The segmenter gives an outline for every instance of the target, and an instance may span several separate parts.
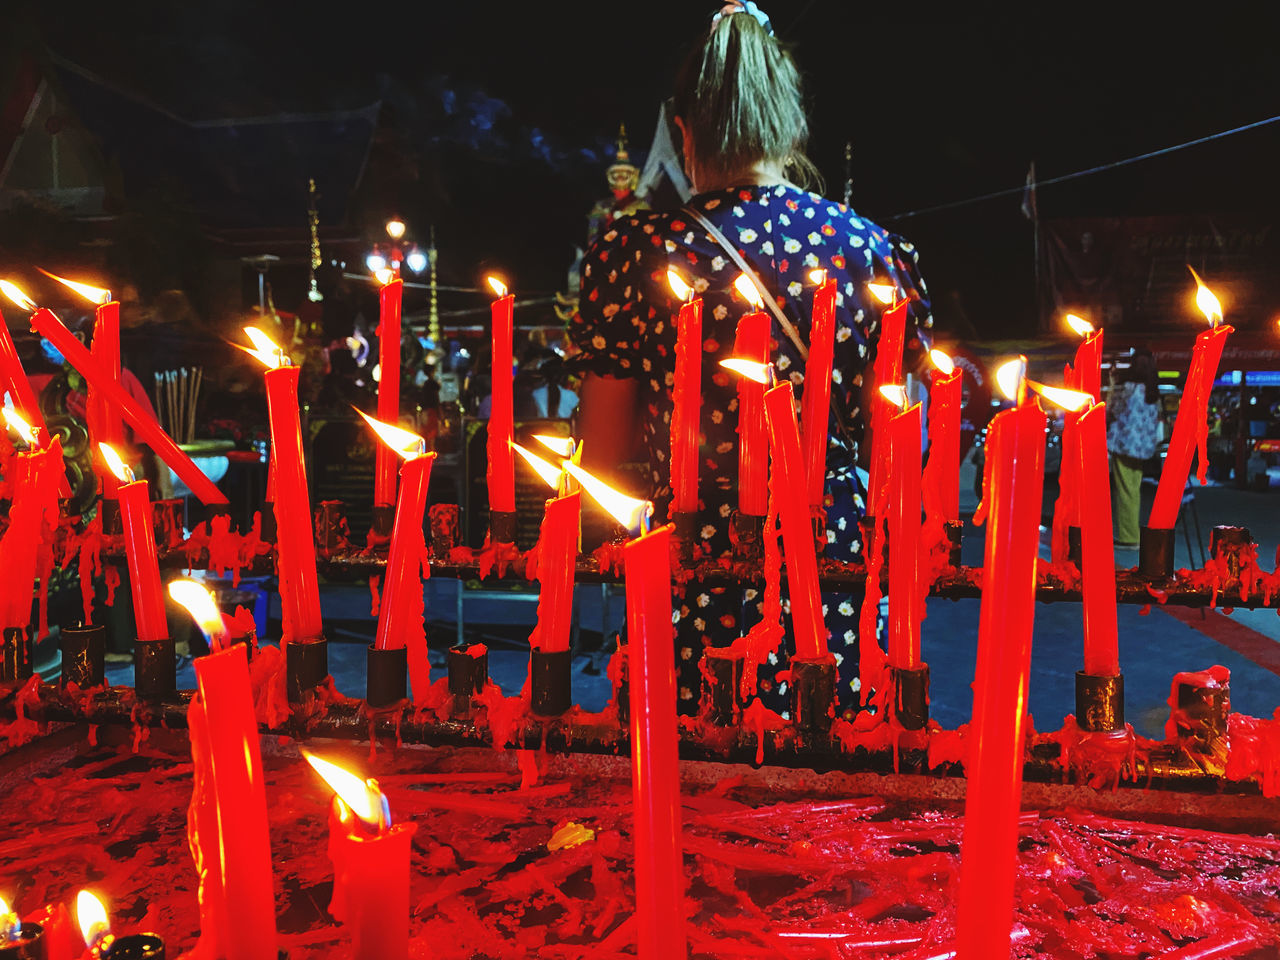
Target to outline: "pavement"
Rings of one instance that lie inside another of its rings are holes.
[[[1236,711],[1269,718],[1280,705],[1280,619],[1275,610],[1230,612],[1123,605],[1119,610],[1119,645],[1129,721],[1140,735],[1159,738],[1168,715],[1167,701],[1172,674],[1221,664],[1232,670],[1231,699]],[[536,613],[536,595],[524,589],[492,590],[441,579],[424,584],[433,667],[443,671],[446,649],[460,638],[489,644],[491,677],[510,695],[525,683],[528,661],[527,634]],[[931,714],[946,728],[969,721],[980,601],[930,599],[922,629],[922,654],[931,667]],[[1082,625],[1080,604],[1037,604],[1028,705],[1037,729],[1056,729],[1074,708],[1074,673],[1081,667]],[[1196,543],[1196,520],[1206,550],[1210,527],[1219,524],[1248,526],[1260,546],[1261,565],[1270,569],[1280,538],[1280,493],[1248,492],[1225,487],[1198,488],[1192,504],[1185,504],[1177,533],[1177,566],[1199,566],[1199,553],[1189,554],[1181,520],[1188,521],[1191,542]],[[614,633],[622,627],[625,606],[621,588],[582,584],[575,593],[574,700],[590,711],[601,709],[611,694],[604,670]],[[365,646],[373,640],[374,626],[366,584],[324,584],[321,604],[330,638],[330,668],[340,691],[351,696],[364,695]],[[969,526],[965,528],[964,562],[981,564],[983,530]],[[131,664],[109,663],[108,679],[115,684],[132,683]],[[195,686],[193,671],[188,660],[179,671],[179,688]],[[1137,552],[1117,552],[1117,566],[1135,566]],[[269,609],[268,636],[278,635],[278,606]],[[970,514],[977,503],[970,494],[962,498],[962,513]],[[1042,555],[1047,558],[1048,532],[1042,529]],[[1053,490],[1046,490],[1045,512],[1051,511]]]

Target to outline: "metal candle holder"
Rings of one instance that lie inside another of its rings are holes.
[[[103,685],[105,678],[105,646],[106,626],[94,625],[61,628],[59,643],[62,655],[61,683],[64,687],[72,683],[82,690]]]
[[[289,703],[300,703],[319,686],[323,684],[328,675],[327,642],[323,637],[298,640],[292,640],[284,645],[286,657],[286,681]]]
[[[703,653],[703,668],[702,700],[709,722],[717,726],[725,727],[737,724],[740,720],[743,706],[740,693],[744,668],[744,656],[731,654],[727,648],[709,648]]]
[[[806,733],[821,736],[829,734],[834,714],[835,689],[837,674],[837,666],[833,655],[828,654],[817,658],[807,658],[793,657],[790,662],[792,685],[792,721],[797,730]]]
[[[368,645],[366,660],[366,701],[370,708],[381,709],[400,703],[406,699],[408,687],[407,647],[380,649],[373,645]]]
[[[107,936],[97,947],[97,956],[103,960],[166,960],[166,951],[164,941],[154,933],[142,933],[118,937]]]
[[[944,525],[945,534],[949,544],[949,553],[948,562],[950,566],[957,568],[961,566],[962,560],[961,553],[964,524],[960,522],[946,521]]]
[[[1067,526],[1067,559],[1079,569],[1082,567],[1082,549],[1081,528],[1078,526]]]
[[[1212,528],[1210,535],[1210,555],[1226,567],[1227,579],[1223,586],[1239,586],[1242,568],[1247,564],[1249,548],[1252,544],[1252,536],[1247,527],[1220,525]]]
[[[895,715],[899,724],[903,729],[912,731],[924,729],[927,725],[929,716],[929,702],[928,695],[930,674],[928,664],[915,669],[891,668],[895,693],[894,702]]]
[[[469,718],[474,708],[473,699],[484,687],[488,680],[488,669],[487,648],[480,644],[462,644],[449,649],[447,662],[448,680],[448,690],[452,697],[452,717]]]
[[[175,643],[171,638],[155,640],[135,640],[134,649],[135,688],[139,702],[156,703],[175,700],[176,696],[176,662]]]
[[[30,678],[33,672],[31,639],[27,628],[4,628],[0,636],[0,683],[20,683]]]
[[[1125,726],[1124,679],[1122,674],[1111,676],[1095,676],[1078,670],[1075,679],[1076,722],[1081,729],[1088,732],[1107,733],[1122,730]]]
[[[47,960],[47,946],[42,925],[36,923],[24,922],[20,926],[17,937],[11,940],[0,940],[0,960]]]
[[[554,651],[532,650],[530,663],[531,711],[541,717],[557,717],[562,715],[572,706],[571,691],[571,654],[570,650]]]
[[[1172,578],[1174,571],[1174,555],[1175,551],[1174,528],[1162,529],[1143,526],[1140,531],[1139,560],[1138,570],[1141,575],[1149,579],[1162,580]]]
[[[104,536],[114,537],[123,536],[123,520],[118,499],[113,497],[109,498],[105,496],[99,500],[99,514],[101,531]]]
[[[490,511],[490,539],[492,543],[501,543],[514,544],[517,530],[517,515],[515,511]]]

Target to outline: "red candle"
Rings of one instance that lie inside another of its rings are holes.
[[[889,588],[888,659],[891,666],[905,670],[914,670],[920,667],[920,628],[925,598],[921,588],[921,405],[916,404],[888,421],[889,469],[889,540],[893,545],[889,552]]]
[[[330,811],[328,852],[334,867],[334,887],[329,909],[334,918],[345,925],[352,935],[354,960],[404,960],[408,955],[410,848],[417,824],[405,823],[390,824],[390,809],[375,780],[362,780],[340,767],[304,752],[309,762],[335,792]]]
[[[513,435],[513,367],[512,354],[514,297],[508,294],[506,287],[494,278],[489,278],[489,282],[499,297],[491,305],[492,333],[491,401],[487,440],[487,484],[491,511],[510,513],[515,511]]]
[[[123,415],[141,442],[145,443],[173,470],[192,492],[206,505],[227,504],[227,498],[160,427],[156,420],[141,408],[110,373],[99,365],[75,336],[49,310],[41,308],[34,311],[30,318],[32,327],[51,343],[60,354]]]
[[[1115,568],[1107,445],[1105,404],[1096,403],[1078,417],[1081,490],[1092,491],[1088,507],[1080,511],[1081,527],[1082,576],[1084,632],[1084,673],[1096,676],[1114,676],[1120,673],[1118,654]]]
[[[580,494],[575,492],[546,501],[539,542],[537,576],[540,586],[536,631],[531,638],[531,645],[546,652],[568,651],[569,646],[576,563],[580,524]]]
[[[1017,854],[1017,835],[1026,729],[1026,709],[1035,600],[1036,566],[1043,479],[1046,419],[1035,398],[1029,395],[1016,407],[992,418],[987,438],[988,484],[984,493],[986,543],[970,744],[960,883],[957,905],[957,960],[984,960],[1008,956]]]
[[[380,288],[379,355],[380,371],[377,406],[378,419],[385,423],[394,423],[399,420],[400,398],[400,367],[401,313],[403,281],[397,277]],[[399,460],[394,451],[380,443],[375,452],[375,483],[374,504],[388,506],[396,502],[396,477]]]
[[[1080,412],[1067,411],[1064,416],[1062,439],[1062,454],[1059,478],[1060,494],[1055,504],[1052,534],[1052,557],[1057,563],[1067,559],[1069,548],[1068,527],[1081,527],[1081,494],[1082,488],[1079,467],[1081,460],[1081,443],[1078,425]],[[1087,394],[1096,402],[1101,398],[1101,363],[1103,340],[1102,331],[1095,331],[1092,325],[1075,315],[1067,314],[1066,321],[1073,331],[1083,338],[1076,351],[1074,363],[1066,367],[1064,379],[1068,388]]]
[[[0,393],[8,392],[12,398],[14,407],[37,432],[39,446],[46,446],[49,441],[49,435],[38,406],[37,400],[18,355],[6,322],[0,313]],[[0,281],[2,285],[8,281]]]
[[[901,383],[906,316],[910,301],[905,299],[895,303],[883,312],[873,368],[875,386]],[[870,394],[872,442],[868,489],[870,510],[874,511],[881,501],[887,472],[887,444],[882,436],[886,422],[895,412],[893,405],[875,389]]]
[[[108,298],[107,302],[98,304],[95,313],[95,323],[90,353],[104,369],[119,383],[122,368],[121,364],[119,330],[119,301],[109,300],[109,292],[101,291],[102,296]],[[120,416],[97,388],[90,386],[87,401],[90,410],[94,411],[98,435],[91,434],[90,439],[122,448],[124,440],[123,429]],[[112,470],[99,468],[104,495],[114,499],[117,479]]]
[[[767,511],[769,454],[768,436],[763,413],[764,383],[743,376],[738,382],[738,425],[739,449],[738,502],[739,510],[743,515],[764,516]],[[770,317],[762,312],[753,312],[742,316],[737,325],[733,357],[759,364],[767,364],[770,350]]]
[[[821,507],[823,503],[834,348],[836,283],[834,278],[826,279],[824,271],[816,271],[810,276],[820,283],[814,295],[808,354],[805,370],[804,391],[802,397],[802,434],[805,455],[807,500],[811,507]]]
[[[99,449],[112,475],[122,482],[117,489],[123,527],[125,547],[134,609],[137,638],[140,642],[168,639],[164,602],[159,571],[149,487],[146,480],[135,481],[133,473],[109,444],[99,443]]]
[[[954,523],[959,521],[959,477],[963,371],[955,367],[950,358],[940,350],[933,350],[930,355],[935,365],[929,396],[930,401],[928,423],[929,455],[925,471],[923,491],[925,508],[931,516],[938,516],[945,521]]]
[[[1217,299],[1197,278],[1198,288],[1197,302],[1210,322],[1211,328],[1197,336],[1188,373],[1148,523],[1151,529],[1172,529],[1175,524],[1189,474],[1193,454],[1199,449],[1198,480],[1202,485],[1206,480],[1207,406],[1226,338],[1233,330],[1232,326],[1221,323],[1222,311]]]
[[[226,637],[222,617],[207,590],[190,580],[170,583],[170,594],[190,611],[209,640],[212,652],[194,661],[198,690],[190,708],[194,714],[192,746],[197,779],[208,790],[202,798],[216,810],[216,817],[193,809],[192,822],[202,829],[216,822],[217,837],[193,836],[193,844],[217,880],[200,891],[218,900],[202,918],[227,925],[211,938],[225,946],[226,956],[254,960],[275,960],[277,950],[271,856],[259,736],[249,675],[246,644],[223,647]]]
[[[61,442],[56,437],[46,445],[38,445],[33,430],[16,413],[5,409],[5,420],[33,446],[29,451],[16,454],[13,460],[13,496],[9,512],[9,524],[0,540],[0,555],[5,561],[5,576],[0,579],[0,628],[25,628],[29,626],[36,578],[39,550],[46,538],[46,532],[57,529],[59,518],[56,477],[62,474]]]
[[[774,475],[773,481],[783,538],[785,560],[797,656],[806,659],[817,659],[827,654],[827,636],[818,584],[815,546],[804,483],[804,466],[791,382],[784,381],[764,393],[764,404],[771,444]]]
[[[695,513],[698,508],[699,420],[701,404],[702,298],[692,298],[693,292],[674,271],[668,270],[668,279],[677,296],[684,301],[678,313],[675,371],[672,396],[673,406],[670,423],[672,510],[679,513]]]

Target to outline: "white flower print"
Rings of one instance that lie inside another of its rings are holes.
[[[793,371],[789,374],[789,378],[793,385],[799,386],[803,382],[804,376],[800,371]]]
[[[710,540],[715,534],[715,528],[711,525],[704,525],[700,532],[701,538],[705,540]]]
[[[816,267],[820,264],[817,255],[812,252],[809,252],[805,254],[803,261],[805,266],[812,268]]]
[[[713,423],[718,424],[723,422],[723,413],[718,409],[713,409],[711,413],[711,419]]]
[[[843,639],[846,646],[855,644],[857,639],[855,630],[849,629],[844,632]]]
[[[728,518],[732,512],[731,504],[725,503],[720,505],[718,512],[721,517]]]
[[[733,216],[740,218],[745,216],[745,210],[740,206],[735,205],[732,209]]]
[[[839,605],[837,609],[840,614],[844,616],[852,616],[854,612],[852,604],[849,600],[844,600]]]
[[[837,328],[835,336],[837,342],[845,342],[851,337],[852,333],[851,329],[846,326],[841,326]]]
[[[826,537],[828,544],[834,544],[836,539],[836,534],[834,530],[828,529],[826,532]]]
[[[771,651],[768,655],[768,662],[772,665],[777,665],[778,659],[776,652]]]
[[[758,591],[754,588],[747,588],[744,592],[744,600],[749,602],[755,599],[758,595]]]
[[[850,235],[849,239],[852,247],[856,249],[864,246],[864,241],[862,237],[855,235]]]
[[[784,680],[778,684],[778,695],[785,695],[787,688],[787,684]]]
[[[776,362],[776,367],[780,370],[785,370],[789,368],[791,363],[790,357],[785,354],[780,354]]]
[[[756,231],[750,228],[741,228],[738,230],[739,240],[744,243],[752,243],[757,239],[757,235]]]
[[[836,384],[842,384],[843,380],[843,376],[842,371],[838,369],[834,369],[832,372],[832,381]]]
[[[696,601],[697,605],[702,608],[706,608],[710,604],[710,599],[709,595],[705,593],[702,593],[697,596]]]
[[[712,269],[715,273],[721,271],[726,265],[728,261],[724,256],[715,256],[711,262]]]
[[[837,666],[840,666],[843,662],[844,658],[842,654],[838,652],[834,652],[834,658]]]
[[[836,526],[839,530],[844,531],[847,527],[847,518],[841,515],[837,520]]]
[[[728,314],[728,307],[723,304],[718,304],[713,311],[713,315],[717,321],[723,321]]]
[[[861,679],[856,677],[850,681],[850,687],[852,691],[856,693],[861,691]]]
[[[790,296],[795,297],[799,297],[803,291],[803,287],[801,283],[797,281],[789,282],[787,289]]]
[[[818,232],[814,231],[809,234],[806,240],[813,246],[823,245],[823,240],[821,236]]]
[[[760,248],[761,253],[770,256],[774,255],[774,247],[772,241],[765,241]]]
[[[807,207],[804,211],[804,217],[808,219],[812,219],[815,215],[815,210],[811,207]]]
[[[706,626],[706,621],[699,617],[693,620],[694,629],[700,632],[705,632]]]
[[[853,321],[856,323],[862,323],[865,318],[865,314],[864,310],[860,308],[856,312],[853,317]],[[850,290],[850,294],[852,294],[852,290]]]
[[[784,240],[783,247],[784,251],[788,253],[795,253],[800,251],[801,245],[797,239],[789,237]]]
[[[664,246],[668,253],[675,252],[677,248],[677,244],[671,240],[664,240]]]

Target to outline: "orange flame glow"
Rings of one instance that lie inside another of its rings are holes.
[[[669,268],[667,272],[667,277],[668,283],[672,291],[676,298],[682,301],[687,301],[693,298],[694,293],[693,288],[688,285],[677,271]]]
[[[740,296],[758,310],[764,309],[764,302],[762,296],[750,277],[745,274],[740,274],[733,284]]]
[[[1027,380],[1028,387],[1052,403],[1069,411],[1079,411],[1092,402],[1092,396],[1087,393],[1046,385],[1035,381]]]
[[[169,582],[168,589],[170,597],[188,611],[207,638],[212,641],[225,637],[225,629],[221,614],[210,592],[202,585],[192,580],[181,579]]]
[[[547,485],[554,489],[558,487],[561,475],[561,471],[547,461],[528,450],[520,444],[513,441],[512,447],[534,470]]]
[[[614,489],[597,478],[571,462],[565,462],[564,467],[599,504],[607,512],[630,531],[640,528],[651,512],[653,507],[650,502],[629,497]]]
[[[1002,393],[1010,400],[1017,400],[1021,381],[1025,378],[1026,368],[1025,358],[1020,357],[1009,361],[997,368],[995,379]]]
[[[374,277],[381,285],[385,286],[395,279],[395,272],[389,267],[383,267],[374,271]]]
[[[508,288],[501,280],[494,276],[490,276],[486,278],[487,282],[494,292],[497,297],[501,298],[507,296]]]
[[[930,359],[934,366],[943,374],[949,376],[954,372],[955,368],[954,363],[948,354],[936,348],[929,351]]]
[[[558,456],[565,458],[572,457],[578,447],[572,438],[538,434],[532,437]]]
[[[1194,269],[1189,266],[1188,267],[1197,285],[1196,305],[1205,316],[1211,327],[1216,327],[1223,319],[1223,314],[1220,302],[1216,296],[1203,282]]]
[[[1064,319],[1069,328],[1078,336],[1082,337],[1086,337],[1095,332],[1095,327],[1088,321],[1074,314],[1067,313]]]
[[[866,284],[867,290],[881,303],[887,305],[892,305],[896,298],[896,285],[872,282]]]
[[[64,278],[38,267],[41,272],[77,293],[94,304],[101,305],[108,303],[112,298],[109,290]]]
[[[401,457],[407,460],[423,454],[425,450],[425,441],[421,436],[397,426],[373,418],[357,409],[359,414],[377,435],[381,441],[393,450]]]
[[[721,366],[756,382],[767,385],[769,382],[768,365],[740,358],[730,358],[719,362]]]
[[[8,280],[0,280],[0,291],[18,307],[32,311],[37,310],[37,305],[20,287]]]
[[[25,440],[33,442],[37,434],[35,430],[16,409],[6,406],[3,410],[3,415],[6,425]]]
[[[365,780],[343,768],[306,751],[302,751],[307,761],[346,806],[361,820],[372,827],[380,826],[382,817],[382,795],[369,780]]]
[[[901,385],[897,384],[886,384],[879,387],[880,394],[895,406],[901,409],[905,409],[907,405],[907,396],[905,388]]]
[[[826,281],[827,273],[825,269],[813,269],[808,275],[811,282],[820,286]]]
[[[82,890],[77,894],[76,907],[76,917],[86,945],[91,948],[111,932],[105,906],[95,895],[86,890]]]
[[[253,349],[240,347],[270,369],[276,369],[285,365],[283,351],[270,336],[255,326],[246,326],[243,330],[253,344]]]
[[[98,445],[101,453],[108,466],[117,479],[124,483],[131,483],[135,481],[135,476],[131,468],[125,464],[113,447],[106,443],[100,442]]]

